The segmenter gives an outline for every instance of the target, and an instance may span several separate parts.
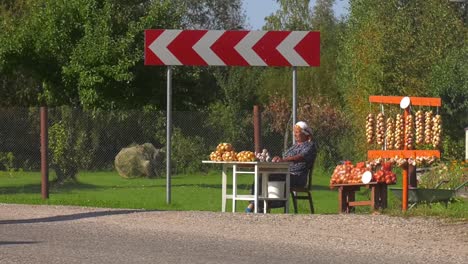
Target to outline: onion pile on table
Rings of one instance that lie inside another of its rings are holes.
[[[348,179],[350,178],[351,172],[354,167],[352,163],[348,161],[347,160],[344,164],[336,166],[335,170],[334,171],[330,180],[330,185],[339,184],[344,184],[348,183]]]
[[[261,162],[270,162],[271,160],[270,154],[269,153],[267,149],[263,149],[263,151],[258,153],[255,153],[256,158]]]
[[[348,178],[348,183],[362,183],[362,174],[363,176],[364,172],[369,171],[369,170],[364,162],[358,162],[354,168],[352,168],[349,179]]]
[[[215,161],[235,161],[237,160],[236,155],[237,154],[234,149],[231,143],[219,143],[217,146],[215,151],[211,152],[210,156],[210,160]]]
[[[250,151],[242,151],[238,153],[237,154],[237,160],[243,162],[247,162],[254,161],[256,160],[256,156],[255,156],[254,152]]]
[[[230,143],[219,143],[215,151],[213,151],[210,155],[210,160],[215,161],[237,161],[246,162],[255,161],[256,159],[254,152],[250,151],[242,151],[238,153],[236,152]]]
[[[357,166],[354,166],[351,162],[347,161],[343,164],[337,166],[334,171],[330,180],[330,185],[341,184],[363,183],[362,182],[362,177],[363,173],[369,170],[364,162],[360,162],[355,165]]]
[[[231,151],[227,151],[222,154],[222,157],[223,161],[236,161],[237,159],[237,153],[233,150]]]

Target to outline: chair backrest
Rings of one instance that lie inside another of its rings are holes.
[[[311,165],[308,171],[308,176],[307,185],[307,190],[312,190],[312,176],[316,159],[317,153],[318,152],[316,142],[315,143],[315,151],[316,151],[314,156],[313,157],[313,161],[312,159]]]
[[[309,169],[308,173],[307,188],[307,190],[312,190],[312,178],[313,170],[313,166]]]

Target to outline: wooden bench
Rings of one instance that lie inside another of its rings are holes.
[[[355,206],[370,206],[372,210],[378,209],[382,209],[387,208],[387,185],[383,183],[374,183],[376,182],[366,184],[362,183],[350,184],[335,184],[330,187],[334,188],[338,188],[338,199],[339,213],[348,213],[352,212]],[[371,190],[371,196],[369,200],[356,201],[356,197],[355,192],[360,190],[361,186]]]

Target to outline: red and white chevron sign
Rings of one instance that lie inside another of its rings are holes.
[[[151,29],[145,31],[145,65],[177,65],[206,66],[210,65],[217,66],[320,66],[320,32],[300,31],[235,31],[213,30],[177,30]]]

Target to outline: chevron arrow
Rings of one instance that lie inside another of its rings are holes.
[[[320,33],[305,31],[247,31],[201,30],[175,30],[151,29],[145,31],[145,65],[170,65],[211,66],[303,66],[307,67],[320,65]]]

